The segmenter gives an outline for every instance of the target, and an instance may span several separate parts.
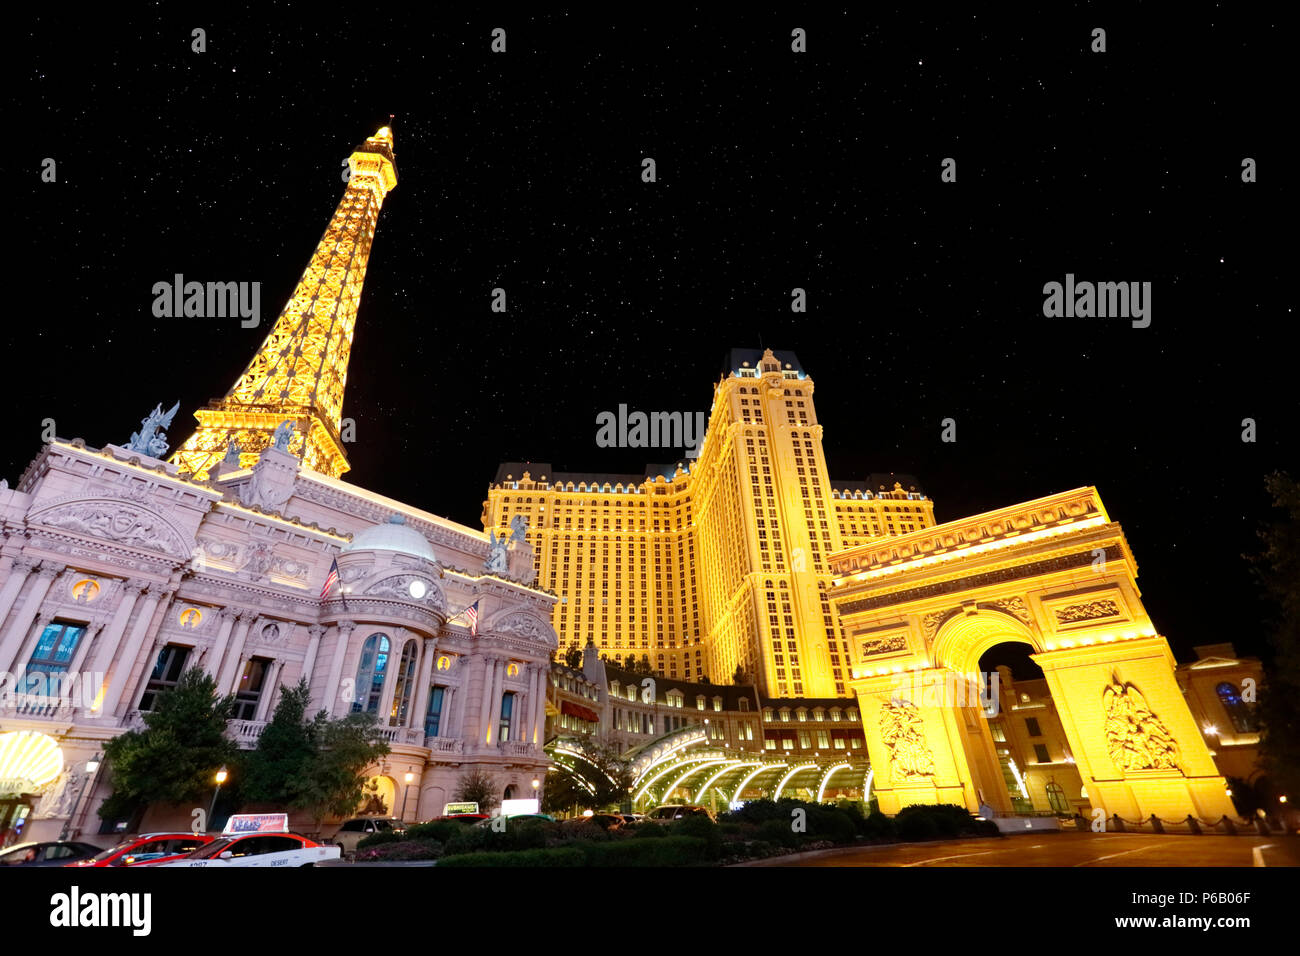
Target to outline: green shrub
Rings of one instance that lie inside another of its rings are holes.
[[[456,835],[467,829],[467,825],[450,821],[433,821],[428,823],[414,824],[408,828],[405,835],[406,839],[415,839],[419,840],[432,839],[444,844],[448,842]]]
[[[672,823],[668,828],[670,838],[679,837],[691,837],[704,840],[707,848],[707,852],[710,859],[716,859],[722,855],[723,837],[718,825],[707,817],[702,815],[687,817]]]
[[[404,837],[393,831],[380,831],[367,836],[358,841],[356,846],[358,850],[365,848],[387,844],[400,842]]]
[[[937,805],[914,805],[903,808],[895,819],[899,835],[905,839],[953,838],[962,835],[988,835],[988,829],[975,819],[965,807],[955,805],[941,804]],[[921,820],[928,821],[924,823],[914,822]]]
[[[836,843],[851,843],[857,835],[857,828],[852,817],[844,811],[834,807],[810,805],[807,812],[808,836],[813,838],[829,840]]]
[[[897,836],[897,831],[895,823],[891,818],[877,811],[864,818],[862,826],[863,835],[872,839],[891,839]]]
[[[898,835],[902,840],[911,841],[930,840],[938,838],[939,833],[935,818],[928,814],[906,814],[907,810],[912,808],[906,808],[894,818]]]
[[[438,862],[438,867],[581,867],[587,865],[583,850],[578,848],[553,848],[491,853],[476,853],[446,857]]]
[[[758,838],[763,841],[781,846],[790,847],[796,846],[799,842],[799,836],[792,831],[791,823],[780,819],[768,819],[760,824],[758,828]]]
[[[545,848],[547,841],[547,830],[537,821],[528,820],[514,823],[507,822],[504,830],[498,831],[486,826],[464,826],[447,841],[445,848],[447,856],[481,852],[506,852]]]
[[[357,862],[378,861],[406,861],[438,859],[442,854],[442,845],[435,840],[405,840],[397,842],[388,842],[367,848],[359,847],[356,856]]]
[[[645,867],[701,865],[712,859],[708,840],[696,837],[668,836],[662,839],[650,840],[616,840],[603,843],[585,843],[582,848],[586,855],[586,865],[593,867]]]
[[[663,838],[668,836],[667,827],[661,824],[650,822],[643,822],[624,828],[629,832],[632,837],[651,838]]]

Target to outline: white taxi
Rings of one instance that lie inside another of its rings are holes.
[[[170,867],[307,867],[326,860],[338,860],[342,854],[339,846],[324,845],[297,834],[284,832],[276,833],[259,832],[244,835],[236,834],[225,835],[178,860],[160,865]]]

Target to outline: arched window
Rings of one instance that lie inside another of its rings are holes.
[[[378,713],[385,678],[390,645],[387,635],[376,633],[367,638],[362,648],[354,693],[355,697],[352,707],[352,712]]]
[[[1070,813],[1070,807],[1063,788],[1056,781],[1052,781],[1047,783],[1045,788],[1048,801],[1052,810],[1058,813]]]
[[[509,800],[514,799],[515,788],[514,785],[508,785],[505,789],[503,795],[503,800]]]
[[[1236,686],[1228,682],[1223,682],[1216,686],[1216,692],[1222,705],[1227,713],[1235,730],[1240,733],[1246,733],[1255,732],[1258,728],[1252,706],[1243,701],[1239,691]]]
[[[417,642],[409,639],[404,646],[396,676],[396,682],[389,722],[389,726],[404,726],[407,716],[415,681],[417,649]]]

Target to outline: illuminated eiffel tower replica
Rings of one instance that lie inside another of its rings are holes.
[[[271,441],[276,427],[287,420],[295,424],[289,451],[308,469],[336,478],[349,469],[340,433],[342,404],[357,313],[379,211],[385,198],[397,181],[391,127],[385,126],[359,146],[348,159],[350,174],[347,188],[295,290],[260,349],[226,396],[195,412],[200,427],[173,454],[170,460],[201,481],[226,455],[231,442],[237,447],[241,467],[251,467]]]

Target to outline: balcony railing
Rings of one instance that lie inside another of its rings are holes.
[[[260,735],[267,725],[267,721],[232,720],[228,723],[226,732],[228,736],[235,740],[242,749],[250,749],[255,746]]]
[[[382,726],[377,728],[377,732],[386,742],[420,746],[424,746],[424,737],[423,730],[418,728]]]
[[[464,743],[460,738],[429,737],[424,740],[424,745],[433,753],[443,753],[460,754],[464,753]]]

